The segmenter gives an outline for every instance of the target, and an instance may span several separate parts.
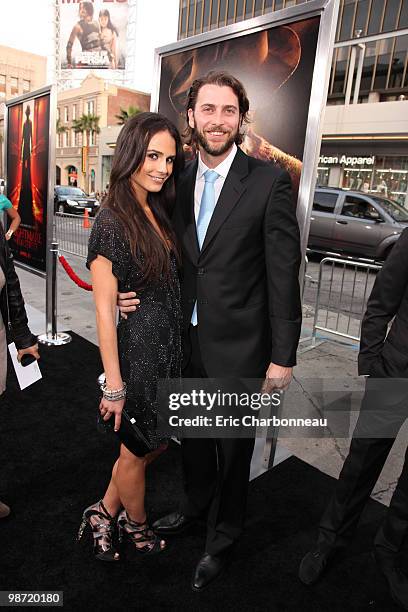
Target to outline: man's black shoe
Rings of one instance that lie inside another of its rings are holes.
[[[192,584],[192,589],[195,591],[200,591],[207,587],[212,582],[221,575],[227,563],[229,556],[226,552],[221,555],[211,555],[207,553],[204,553],[197,565],[194,574]]]
[[[170,535],[180,533],[195,523],[195,519],[184,515],[178,512],[174,512],[165,516],[153,523],[152,527],[155,533],[161,535]]]
[[[388,552],[385,548],[381,548],[376,546],[374,550],[374,556],[377,566],[385,578],[387,582],[392,598],[397,604],[405,610],[408,610],[408,577],[402,572],[397,563],[397,558],[394,552]]]
[[[299,578],[305,585],[311,585],[318,581],[325,569],[329,561],[335,552],[333,548],[325,548],[325,549],[317,547],[316,549],[307,553],[303,558],[300,564],[299,571]]]

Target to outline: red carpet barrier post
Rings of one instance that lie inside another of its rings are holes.
[[[69,343],[72,339],[70,335],[64,332],[57,333],[57,274],[56,270],[57,266],[58,246],[58,242],[52,242],[48,255],[49,257],[48,261],[50,265],[47,265],[47,270],[50,275],[47,279],[46,298],[46,333],[39,336],[37,341],[48,346],[57,346]]]

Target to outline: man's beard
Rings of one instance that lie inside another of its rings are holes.
[[[238,128],[232,132],[226,142],[220,146],[221,145],[211,145],[208,141],[205,133],[196,129],[196,136],[198,144],[202,147],[207,154],[214,156],[221,156],[231,148],[235,141],[237,137],[238,132]],[[225,132],[225,130],[214,127],[212,131],[220,131]]]

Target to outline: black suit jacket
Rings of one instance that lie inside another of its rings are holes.
[[[299,230],[292,200],[290,177],[286,172],[273,165],[247,156],[238,149],[216,205],[201,252],[198,245],[194,212],[194,193],[198,159],[190,163],[179,180],[174,218],[176,231],[182,247],[183,265],[182,299],[183,305],[184,331],[188,330],[195,301],[197,300],[199,342],[204,366],[209,377],[226,376],[263,377],[270,361],[285,366],[294,366],[301,325],[301,308],[298,276],[300,261]],[[189,344],[186,337],[184,342],[185,360],[189,357]]]
[[[360,350],[358,361],[359,374],[370,374],[374,376],[376,372],[375,367],[379,359],[383,368],[388,376],[404,378],[408,376],[408,228],[402,232],[400,237],[376,278],[362,323]],[[395,318],[387,335],[388,324],[395,315]]]

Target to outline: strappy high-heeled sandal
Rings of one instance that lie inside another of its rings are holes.
[[[102,499],[84,510],[81,524],[78,532],[77,541],[80,541],[87,525],[92,529],[94,553],[96,559],[109,562],[118,561],[120,556],[113,543],[113,535],[115,527],[115,517],[111,516],[104,505]]]
[[[136,551],[141,554],[154,554],[164,551],[166,547],[166,543],[155,534],[146,521],[142,523],[136,522],[129,518],[125,510],[122,510],[119,515],[117,520],[119,535],[119,543],[122,543],[125,537],[134,544]]]

